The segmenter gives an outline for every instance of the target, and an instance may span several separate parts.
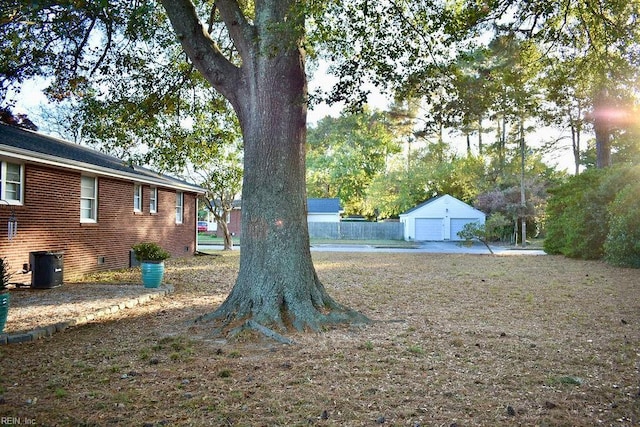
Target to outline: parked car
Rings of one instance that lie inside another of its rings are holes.
[[[208,231],[208,225],[207,221],[198,221],[197,224],[197,231],[200,232],[204,232]]]

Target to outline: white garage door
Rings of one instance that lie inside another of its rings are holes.
[[[443,240],[443,235],[444,225],[443,218],[415,218],[415,240],[420,241],[439,241]]]
[[[463,229],[464,225],[470,222],[476,222],[479,220],[475,218],[468,219],[452,218],[450,224],[451,235],[450,238],[452,240],[463,240],[456,234]]]

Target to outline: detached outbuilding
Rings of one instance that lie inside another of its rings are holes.
[[[444,195],[429,200],[411,209],[400,215],[400,220],[404,225],[404,239],[411,241],[428,241],[461,240],[457,233],[468,223],[476,222],[484,225],[486,216],[483,212],[449,195]]]
[[[307,220],[309,224],[314,224],[317,226],[322,226],[318,223],[333,223],[333,225],[340,223],[342,211],[339,198],[307,198]],[[234,202],[234,208],[230,214],[227,222],[229,230],[234,236],[241,236],[241,211],[242,203],[240,199]]]
[[[340,204],[340,200],[337,198],[307,198],[308,213],[307,218],[309,222],[340,222],[342,210]]]

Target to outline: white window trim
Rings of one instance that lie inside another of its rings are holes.
[[[184,193],[179,191],[177,192],[176,193],[176,224],[183,224],[184,218]]]
[[[1,186],[0,191],[0,198],[4,200],[11,205],[22,205],[24,198],[24,165],[21,163],[2,161],[0,165],[1,172],[0,182]],[[7,195],[7,189],[6,191],[7,181],[7,174],[8,164],[16,165],[20,167],[20,179],[19,183],[18,199],[9,199]]]
[[[150,187],[150,193],[149,191],[150,197],[150,206],[149,204],[150,213],[154,214],[158,212],[158,191],[157,187]]]
[[[82,175],[80,184],[82,189],[82,180],[85,178],[93,180],[93,197],[91,198],[83,197],[81,193],[80,197],[81,202],[80,205],[80,223],[97,223],[98,199],[98,181],[97,177],[85,175]],[[82,200],[86,200],[93,200],[90,218],[82,218]]]
[[[134,184],[134,185],[133,208],[134,212],[141,212],[142,210],[142,185],[140,184]]]

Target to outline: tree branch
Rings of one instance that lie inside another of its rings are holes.
[[[84,36],[79,45],[77,45],[73,56],[74,58],[74,70],[77,70],[79,67],[79,61],[85,47],[88,41],[92,31],[97,21],[97,17],[92,17],[89,25],[85,32]]]
[[[254,47],[254,43],[256,36],[255,28],[247,21],[236,0],[217,0],[215,4],[223,20],[231,38],[243,61],[245,61],[249,58]]]
[[[111,47],[113,31],[111,22],[109,20],[105,20],[106,31],[107,39],[102,53],[92,69],[90,75],[93,75],[103,63]]]
[[[193,1],[187,0],[161,0],[182,47],[195,66],[210,84],[231,102],[235,109],[240,107],[238,92],[242,83],[240,69],[224,57],[214,40],[212,40],[198,17]]]

